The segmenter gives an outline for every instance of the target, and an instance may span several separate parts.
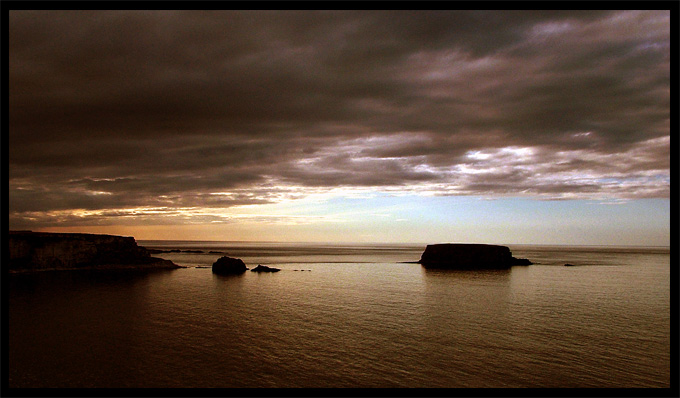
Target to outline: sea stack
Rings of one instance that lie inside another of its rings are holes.
[[[45,271],[52,270],[107,269],[172,269],[181,267],[168,260],[152,257],[146,249],[138,246],[134,238],[120,236],[97,234],[71,233],[53,233],[22,231],[9,231],[9,272]]]
[[[504,269],[509,268],[514,265],[531,265],[530,261],[526,259],[518,259],[512,256],[510,249],[506,246],[482,244],[456,244],[448,243],[446,244],[438,244],[428,245],[422,255],[419,263],[426,268],[476,269]]]
[[[212,272],[216,274],[223,275],[229,275],[242,274],[248,269],[243,261],[240,259],[223,256],[216,261],[212,266]]]

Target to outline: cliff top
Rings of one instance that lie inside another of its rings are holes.
[[[15,236],[19,236],[23,235],[27,236],[50,237],[81,237],[85,238],[92,237],[104,237],[127,238],[135,238],[130,236],[125,236],[105,234],[81,233],[75,233],[53,232],[36,232],[28,230],[9,230],[9,235]]]
[[[178,268],[177,265],[168,260],[152,257],[146,249],[137,245],[135,237],[99,234],[73,233],[58,233],[23,231],[9,231],[9,272],[67,269],[159,268]]]

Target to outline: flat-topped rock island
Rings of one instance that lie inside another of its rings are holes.
[[[173,269],[181,267],[168,260],[149,256],[149,252],[143,247],[138,246],[134,238],[121,236],[79,233],[54,233],[23,231],[9,231],[9,273],[38,271],[96,269]]]
[[[505,246],[482,244],[473,244],[447,243],[445,244],[436,244],[428,245],[422,255],[418,263],[427,268],[475,269],[500,269],[509,268],[515,265],[532,265],[531,261],[524,259],[520,259],[513,257],[509,248]]]

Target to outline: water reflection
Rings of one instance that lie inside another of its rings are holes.
[[[245,276],[245,272],[241,273],[228,275],[213,273],[212,274],[212,279],[217,283],[223,283],[229,281],[238,280],[244,277]]]
[[[513,268],[501,269],[481,269],[477,270],[463,269],[430,268],[422,266],[421,267],[422,272],[428,276],[446,276],[466,279],[467,278],[487,278],[496,276],[498,277],[509,276]]]
[[[577,267],[533,266],[481,271],[426,269],[411,263],[281,263],[282,272],[270,274],[213,275],[211,270],[191,268],[153,273],[58,273],[12,276],[9,285],[10,317],[9,386],[94,387],[565,387],[667,386],[670,378],[670,304],[668,256],[642,264],[640,255],[617,259],[628,267]],[[564,263],[562,248],[542,255]],[[292,272],[304,268],[313,272]]]
[[[144,343],[143,322],[147,304],[150,280],[169,273],[77,271],[11,275],[9,279],[10,298],[9,315],[10,375],[10,384],[57,387],[64,386],[101,387],[110,386],[100,369],[117,369],[116,383],[132,378],[139,373],[135,367],[140,352],[134,348]],[[93,367],[93,363],[108,363],[106,367]]]
[[[470,363],[470,358],[478,358],[478,362],[490,366],[508,360],[501,356],[492,357],[488,353],[494,351],[499,352],[496,348],[505,346],[509,338],[505,325],[508,314],[508,307],[512,269],[461,270],[457,269],[430,269],[422,267],[421,271],[425,286],[425,298],[426,306],[424,335],[436,349],[431,348],[429,361],[437,365],[433,367],[441,380],[455,380],[457,386],[470,387],[486,387],[483,380],[476,376],[480,373],[489,371],[478,369]]]

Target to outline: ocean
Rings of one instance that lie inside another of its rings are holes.
[[[514,257],[531,259],[534,265],[482,271],[430,270],[416,263],[426,245],[249,243],[243,242],[138,241],[147,248],[202,251],[153,254],[189,268],[166,271],[64,271],[11,275],[8,282],[9,336],[9,387],[158,387],[162,388],[239,387],[308,387],[541,388],[600,387],[625,388],[669,388],[671,377],[670,249],[666,247],[594,247],[509,245]],[[241,258],[250,269],[259,264],[280,268],[281,272],[221,276],[212,274],[210,265],[223,255]]]

